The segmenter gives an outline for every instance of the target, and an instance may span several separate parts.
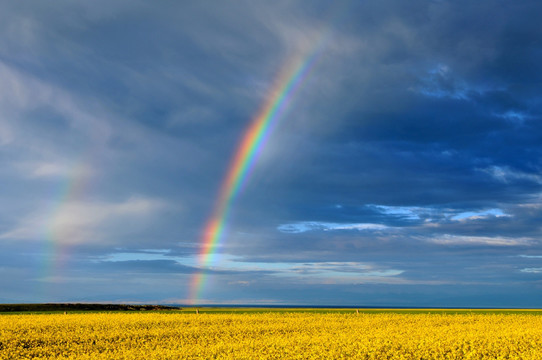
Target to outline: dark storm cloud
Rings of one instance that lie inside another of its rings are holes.
[[[334,221],[342,217],[344,221],[373,222],[372,217],[359,209],[366,204],[406,206],[429,206],[436,210],[452,207],[457,212],[487,208],[493,208],[525,201],[540,191],[539,171],[540,167],[540,102],[528,78],[535,79],[540,75],[532,65],[540,55],[540,32],[532,15],[539,5],[533,2],[507,6],[502,11],[489,3],[444,3],[419,4],[414,16],[400,6],[379,9],[377,5],[370,5],[356,12],[359,21],[353,22],[360,33],[373,35],[367,41],[370,45],[367,52],[359,52],[355,62],[348,63],[351,77],[335,96],[347,106],[340,109],[341,117],[330,115],[323,131],[308,129],[311,139],[303,139],[303,148],[295,148],[306,156],[297,154],[292,156],[301,160],[291,167],[286,156],[283,164],[277,164],[279,176],[261,184],[274,189],[261,196],[258,186],[247,196],[271,207],[286,200],[293,205],[283,207],[290,219],[298,221]],[[381,60],[390,48],[400,52],[389,65]],[[404,50],[392,44],[399,36]],[[513,56],[516,66],[505,66]],[[516,44],[509,39],[523,34]],[[363,65],[376,72],[367,75]],[[379,16],[372,19],[373,13],[376,7]],[[501,169],[509,175],[498,176]],[[343,206],[340,211],[334,204]]]

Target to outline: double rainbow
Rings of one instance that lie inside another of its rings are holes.
[[[213,264],[217,248],[223,238],[225,226],[232,204],[246,182],[260,153],[276,124],[285,112],[290,104],[294,95],[309,74],[322,50],[323,41],[320,41],[313,51],[304,56],[299,56],[293,61],[287,63],[268,95],[262,108],[253,119],[245,132],[232,160],[227,173],[222,183],[217,201],[211,216],[208,220],[204,229],[199,256],[199,264],[202,270],[193,276],[191,284],[191,291],[190,300],[193,305],[197,303],[204,288],[206,276],[204,270]]]

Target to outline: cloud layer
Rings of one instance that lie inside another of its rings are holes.
[[[538,306],[541,293],[542,148],[541,99],[542,30],[538,18],[542,8],[537,2],[389,1],[292,3],[288,1],[151,5],[140,1],[74,3],[56,0],[45,5],[10,2],[0,5],[0,198],[0,270],[0,302],[49,301],[123,301],[184,303],[190,300],[189,286],[195,273],[205,271],[208,282],[200,302],[213,303],[420,306]],[[235,149],[252,118],[259,112],[282,71],[296,55],[321,46],[320,56],[267,141],[246,184],[232,205],[224,238],[217,247],[216,261],[204,269],[198,261],[202,232]]]

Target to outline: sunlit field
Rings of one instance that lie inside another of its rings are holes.
[[[308,311],[226,312],[196,312],[79,313],[18,314],[0,316],[0,359],[40,358],[47,359],[63,358],[92,359],[210,359],[338,359],[342,358],[365,359],[542,359],[542,316],[537,312],[478,312],[382,311],[321,311],[315,312]]]

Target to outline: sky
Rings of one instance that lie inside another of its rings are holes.
[[[463,307],[542,307],[542,34],[540,1],[353,0],[335,1],[105,1],[1,1],[0,7],[0,302],[120,302],[203,305],[208,304]],[[249,131],[261,121],[260,138]]]

